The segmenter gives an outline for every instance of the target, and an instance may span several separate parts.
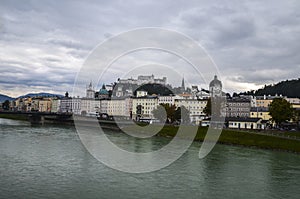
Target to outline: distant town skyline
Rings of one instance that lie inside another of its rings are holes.
[[[300,17],[298,9],[300,5],[299,1],[223,1],[165,1],[161,2],[151,1],[126,2],[122,1],[61,1],[31,1],[24,3],[3,0],[0,5],[0,46],[2,50],[0,54],[0,93],[14,97],[33,92],[45,92],[62,94],[66,91],[71,91],[76,75],[90,51],[94,49],[96,45],[113,36],[128,30],[143,27],[159,27],[178,31],[192,38],[204,48],[218,66],[224,86],[225,92],[238,92],[261,88],[264,84],[270,84],[289,79],[298,79],[300,68],[299,46],[300,34]],[[110,83],[123,76],[124,71],[117,70],[102,79],[103,83]],[[170,60],[166,57],[162,61],[171,66],[181,63],[176,60]],[[191,85],[195,83],[193,77],[189,78],[189,73],[183,74]],[[181,77],[178,82],[169,78],[171,84],[178,87],[181,83]],[[147,54],[138,53],[127,59],[133,59],[137,56],[147,57]],[[125,59],[118,62],[124,66],[129,63]],[[145,72],[141,75],[147,75],[152,73]]]

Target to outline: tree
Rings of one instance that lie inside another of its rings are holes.
[[[185,109],[185,106],[180,106],[182,107],[178,107],[175,111],[175,120],[180,121],[183,123],[188,123],[190,122],[189,111],[186,107]]]
[[[207,102],[207,104],[203,111],[207,116],[211,116],[211,98],[209,98]]]
[[[11,103],[7,100],[4,100],[6,101],[2,103],[3,110],[9,110],[10,104]]]
[[[239,96],[235,91],[232,96],[233,97],[238,97]]]
[[[231,97],[230,93],[226,93],[226,97],[227,99],[231,99]]]
[[[222,117],[225,113],[225,108],[226,104],[225,103],[225,99],[222,97],[212,97],[214,98],[209,98],[207,102],[206,106],[203,111],[206,115],[207,116],[218,117],[216,118]]]
[[[167,104],[163,107],[165,107],[167,113],[167,117],[169,122],[172,123],[175,121],[175,115],[176,107],[175,105],[171,105],[171,106],[168,104]]]
[[[156,119],[160,120],[160,122],[165,123],[167,118],[166,112],[164,107],[159,105],[160,106],[156,106],[158,107],[152,111],[153,114]]]
[[[269,107],[269,111],[273,121],[280,126],[282,122],[284,122],[291,119],[293,115],[293,110],[291,104],[286,100],[282,98],[275,98],[272,102]]]
[[[166,86],[160,84],[150,83],[152,84],[148,83],[150,84],[144,84],[135,89],[134,94],[135,96],[138,89],[139,90],[143,90],[147,91],[148,94],[151,95],[153,94],[165,96],[173,95],[173,93],[171,89]]]
[[[300,128],[300,122],[299,124],[300,118],[300,110],[298,110],[294,109],[293,114],[293,119],[297,124],[298,128]]]
[[[171,123],[175,121],[175,114],[176,106],[174,105],[164,104],[160,104],[157,108],[152,111],[153,114],[155,118],[159,119],[161,122],[165,122],[166,118],[168,120],[166,121]]]
[[[181,121],[181,107],[178,107],[175,111],[175,112],[174,116],[176,121]]]

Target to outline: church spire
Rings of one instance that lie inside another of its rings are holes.
[[[181,87],[182,91],[185,91],[185,86],[184,77],[183,75]]]
[[[92,89],[92,81],[90,81],[90,84],[88,86],[89,89]]]

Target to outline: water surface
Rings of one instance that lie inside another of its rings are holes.
[[[73,127],[54,126],[32,127],[27,122],[4,119],[0,119],[0,198],[296,198],[300,198],[300,155],[289,153],[222,145],[217,145],[211,153],[204,159],[197,159],[201,143],[194,143],[182,157],[174,163],[160,171],[142,174],[130,174],[117,171],[107,167],[93,158],[82,145]],[[121,147],[131,151],[144,152],[158,149],[168,143],[169,139],[156,137],[143,140],[131,138],[123,134],[114,132],[108,132],[108,136]]]

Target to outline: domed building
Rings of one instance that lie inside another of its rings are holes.
[[[211,97],[222,96],[222,83],[219,79],[218,81],[217,75],[215,75],[213,80],[210,82],[209,87]]]
[[[105,85],[103,84],[101,89],[99,91],[98,98],[101,99],[107,99],[109,97],[109,93],[106,89]]]

